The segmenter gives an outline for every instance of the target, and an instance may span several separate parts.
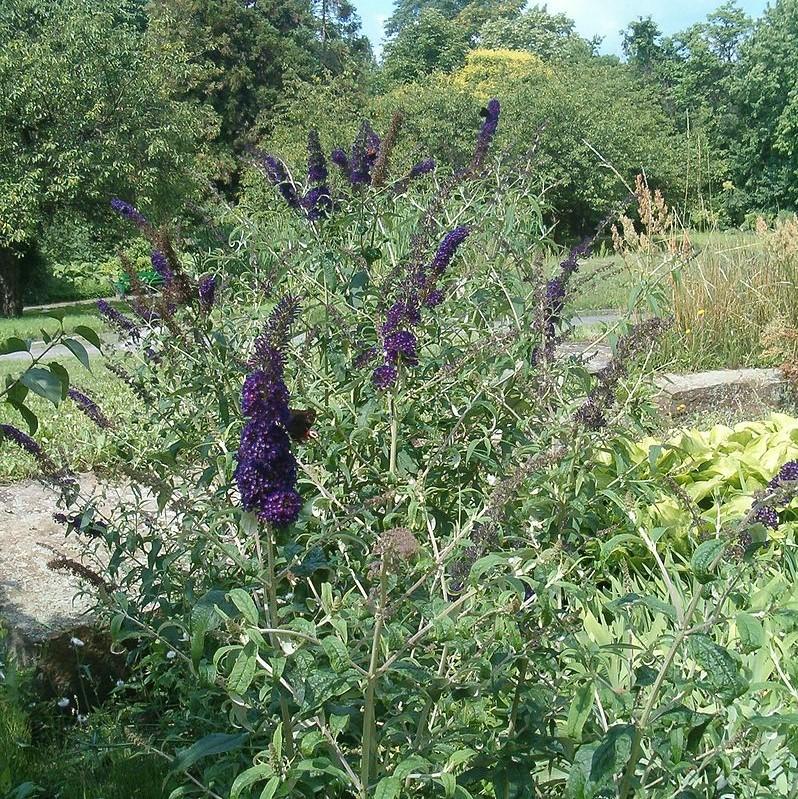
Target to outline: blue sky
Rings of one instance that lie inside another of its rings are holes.
[[[630,21],[640,16],[651,16],[666,34],[675,33],[702,19],[721,4],[724,0],[666,0],[662,2],[647,2],[639,0],[549,0],[546,4],[550,11],[566,13],[575,20],[578,32],[587,38],[597,35],[605,37],[601,52],[620,53],[620,39],[619,32]],[[383,34],[383,24],[390,14],[393,4],[392,0],[353,0],[359,11],[365,32],[378,53]],[[767,0],[737,0],[750,16],[760,16],[767,4]]]

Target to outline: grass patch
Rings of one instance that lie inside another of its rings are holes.
[[[42,328],[51,335],[58,330],[59,322],[46,311],[36,310],[26,310],[21,317],[0,319],[0,341],[6,338],[13,337],[38,340],[42,338]],[[78,325],[86,325],[98,329],[100,318],[95,306],[91,304],[76,304],[57,308],[53,311],[64,315],[63,324],[65,329],[69,330]],[[127,308],[126,303],[115,301],[110,303],[124,312]]]
[[[66,399],[58,408],[38,397],[30,397],[28,404],[38,417],[40,426],[35,437],[55,461],[74,471],[81,471],[112,464],[115,454],[108,435],[87,418],[70,399]],[[89,361],[92,369],[88,371],[73,359],[62,362],[69,372],[73,384],[91,396],[111,420],[123,424],[141,409],[141,401],[124,383],[104,368],[102,358],[98,357]],[[2,454],[0,461],[0,483],[6,483],[32,476],[38,471],[37,464],[33,458],[11,444],[4,442],[0,447]],[[10,423],[24,430],[26,426],[20,415],[9,405],[0,402],[0,422]],[[4,384],[7,375],[17,376],[24,370],[27,361],[13,361],[6,363],[0,362],[0,381]]]

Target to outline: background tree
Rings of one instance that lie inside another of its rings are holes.
[[[600,39],[586,40],[575,33],[575,22],[565,14],[548,12],[545,6],[535,5],[518,15],[489,19],[483,26],[479,35],[480,46],[490,49],[509,49],[526,50],[536,54],[545,60],[556,60],[594,55],[600,43]]]
[[[176,99],[186,82],[195,76],[180,45],[152,37],[144,28],[140,3],[115,0],[64,0],[56,4],[40,0],[7,0],[0,11],[0,316],[21,314],[25,272],[36,252],[37,241],[58,214],[68,211],[72,221],[107,215],[107,203],[114,193],[127,197],[157,214],[171,213],[198,184],[195,175],[196,155],[215,128],[214,116],[195,103]]]

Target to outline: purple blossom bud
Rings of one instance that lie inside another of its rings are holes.
[[[431,270],[438,275],[441,275],[449,265],[460,244],[467,238],[470,233],[470,228],[463,226],[459,226],[445,236],[441,242],[435,255],[431,263]]]
[[[411,332],[406,330],[402,330],[389,334],[384,340],[384,347],[388,363],[395,364],[400,360],[408,365],[413,366],[418,365],[417,342],[415,335]]]
[[[55,465],[52,461],[44,452],[39,444],[33,438],[12,425],[6,424],[0,424],[0,440],[7,439],[36,459],[45,472],[51,473],[56,471]]]
[[[112,425],[96,403],[85,394],[71,386],[68,391],[67,396],[72,399],[84,414],[99,427],[103,429],[110,429]]]
[[[498,126],[500,111],[500,105],[498,100],[494,98],[489,101],[486,108],[481,112],[484,117],[484,121],[478,137],[473,160],[474,167],[480,165],[485,157],[495,134]]]
[[[350,170],[348,157],[342,148],[337,148],[332,151],[330,157],[333,163],[337,165],[348,178]]]
[[[434,170],[436,163],[433,158],[428,158],[415,164],[411,169],[409,174],[412,179],[429,173]]]
[[[154,250],[151,255],[151,261],[153,268],[158,275],[160,275],[167,284],[171,282],[173,278],[173,273],[169,265],[168,260],[165,254],[159,250]]]
[[[756,512],[753,518],[754,522],[759,522],[765,526],[775,530],[779,525],[779,517],[777,512],[775,509],[768,507],[761,507]]]
[[[97,305],[99,313],[120,330],[128,334],[132,339],[137,340],[140,334],[139,329],[133,321],[120,312],[105,300],[98,300]]]
[[[372,382],[376,389],[381,390],[385,390],[393,386],[396,381],[398,374],[397,369],[389,364],[385,364],[375,369],[372,374]]]
[[[293,490],[279,490],[267,495],[261,513],[263,519],[279,527],[287,526],[296,520],[302,507],[302,500],[299,494]]]
[[[141,229],[150,228],[149,223],[145,216],[132,205],[116,197],[112,199],[110,204],[112,209]]]
[[[438,289],[431,290],[425,299],[424,303],[427,308],[433,309],[442,303],[444,298],[444,294],[442,290]]]
[[[290,207],[298,209],[302,206],[295,187],[289,176],[284,163],[273,155],[266,153],[262,153],[257,155],[257,161],[259,165],[264,171],[269,179],[275,186],[283,198]]]
[[[326,183],[328,177],[328,173],[325,159],[321,147],[318,130],[310,130],[308,134],[308,183],[311,185],[320,185]]]
[[[198,290],[200,305],[202,310],[206,313],[210,311],[214,304],[217,285],[217,279],[215,276],[207,275],[200,279]]]

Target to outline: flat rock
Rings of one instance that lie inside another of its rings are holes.
[[[780,370],[776,369],[752,369],[718,370],[689,374],[662,374],[655,381],[658,391],[656,402],[663,413],[673,417],[705,410],[731,407],[738,410],[757,409],[764,407],[778,407],[784,400],[788,384]]]
[[[80,593],[82,589],[78,579],[68,573],[51,571],[46,564],[60,554],[79,561],[86,555],[77,536],[67,536],[64,526],[53,521],[53,513],[59,511],[57,492],[35,481],[30,480],[0,487],[0,620],[8,631],[11,647],[21,656],[45,641],[86,625],[90,620],[91,597]],[[82,475],[79,479],[82,491],[91,492],[97,488],[97,480],[91,475]]]

